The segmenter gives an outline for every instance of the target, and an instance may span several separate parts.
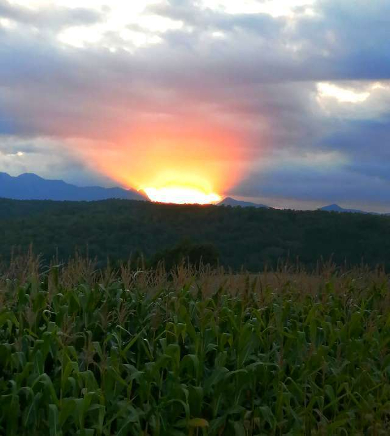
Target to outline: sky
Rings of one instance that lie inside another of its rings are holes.
[[[0,0],[0,170],[15,175],[25,172],[34,172],[45,178],[60,179],[83,186],[96,184],[158,191],[187,188],[200,190],[212,200],[215,194],[264,203],[274,207],[312,209],[331,203],[390,213],[390,2],[386,0],[128,0]]]

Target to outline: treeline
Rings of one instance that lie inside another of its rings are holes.
[[[26,252],[32,243],[35,254],[40,252],[47,261],[57,256],[61,261],[73,256],[76,251],[105,263],[109,259],[113,262],[130,259],[137,260],[142,259],[152,266],[164,260],[167,267],[186,259],[195,264],[199,262],[221,265],[235,269],[244,268],[254,271],[273,266],[282,261],[298,262],[308,268],[314,268],[319,259],[330,260],[340,265],[354,266],[362,264],[390,266],[390,217],[364,214],[334,213],[318,211],[303,211],[223,207],[219,206],[167,205],[139,201],[115,200],[87,202],[21,201],[0,199],[0,257],[8,261],[13,252]]]

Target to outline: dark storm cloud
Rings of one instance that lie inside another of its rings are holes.
[[[363,208],[381,204],[386,206],[390,202],[389,177],[384,179],[376,175],[359,173],[345,169],[330,168],[326,171],[317,170],[309,167],[285,168],[271,169],[257,175],[257,196],[264,198],[287,198],[304,201],[316,201],[324,205],[333,202],[345,204],[356,204]],[[236,195],[253,195],[254,186],[252,181],[248,186],[243,185],[236,189]]]
[[[11,119],[0,115],[0,135],[17,134],[19,133],[19,129],[16,128],[15,122]]]
[[[5,0],[0,0],[0,17],[9,19],[25,25],[38,27],[41,29],[50,28],[56,30],[66,26],[70,26],[94,24],[102,19],[102,14],[85,8],[69,8],[50,6],[52,7],[41,7],[39,11],[12,4]]]
[[[374,150],[382,157],[390,157],[390,147],[377,147],[376,144],[390,144],[390,112],[389,114],[389,118],[382,120],[353,120],[348,122],[344,122],[344,127],[340,126],[339,131],[336,132],[324,138],[323,142],[334,148],[338,148],[359,154],[369,155],[373,155],[372,151]]]
[[[234,31],[242,29],[248,32],[252,32],[258,36],[272,38],[282,29],[285,22],[285,19],[276,19],[266,14],[236,14],[232,15],[208,9],[201,9],[193,3],[189,2],[174,2],[170,2],[152,5],[146,8],[146,12],[169,18],[175,20],[183,21],[186,25],[194,26],[199,31]]]
[[[338,202],[348,205],[353,204],[363,208],[369,208],[380,204],[389,210],[390,195],[390,122],[357,120],[341,122],[337,121],[327,127],[336,131],[329,135],[325,129],[320,136],[315,134],[305,143],[305,135],[297,135],[302,137],[301,146],[295,146],[296,153],[302,154],[302,163],[297,162],[296,156],[290,159],[276,159],[269,165],[265,165],[257,171],[250,173],[246,179],[235,188],[235,195],[253,196],[255,191],[260,198],[289,198],[297,200],[314,201],[319,201],[323,203]],[[336,152],[342,154],[321,164],[315,161],[311,162],[304,157],[307,151],[328,153]],[[292,151],[293,147],[284,147]]]
[[[367,2],[362,0],[352,1],[321,0],[317,3],[318,9],[318,15],[312,19],[308,18],[299,21],[296,31],[302,41],[311,41],[308,45],[310,48],[308,62],[317,63],[323,73],[322,80],[366,80],[387,79],[390,75],[390,54],[386,47],[390,34],[390,3],[385,0],[380,0],[372,2]],[[327,56],[317,56],[322,49],[330,52]]]
[[[353,109],[352,103],[341,116],[337,111],[326,112],[319,104],[316,81],[356,81],[357,90],[369,80],[390,79],[390,52],[387,47],[390,36],[390,3],[381,0],[376,2],[323,0],[314,4],[314,16],[300,15],[294,18],[282,17],[274,18],[266,14],[229,14],[209,8],[201,9],[197,2],[175,1],[151,6],[144,12],[184,22],[182,28],[159,33],[161,40],[158,44],[137,48],[130,53],[121,48],[122,37],[114,32],[104,34],[102,43],[75,49],[59,43],[55,33],[64,27],[82,24],[89,25],[103,19],[101,13],[85,9],[48,8],[33,12],[0,0],[0,15],[24,24],[49,28],[52,34],[43,39],[28,29],[18,30],[0,29],[0,62],[7,68],[0,68],[0,133],[18,136],[115,140],[118,130],[133,127],[141,117],[176,119],[180,122],[202,117],[240,133],[244,139],[242,146],[249,161],[241,164],[246,168],[244,180],[235,189],[236,195],[280,197],[307,200],[389,202],[390,187],[386,171],[390,166],[389,146],[390,110],[385,104],[380,115],[347,116],[348,108]],[[309,153],[338,152],[344,160],[335,160],[329,170],[324,172],[316,165],[278,162],[274,150],[285,150],[299,159]],[[370,97],[362,105],[374,106],[378,103]],[[118,45],[116,53],[111,53],[105,46]],[[138,32],[143,29],[133,23],[128,29]],[[256,161],[256,169],[250,166]]]

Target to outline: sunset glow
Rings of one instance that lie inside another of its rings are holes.
[[[159,188],[145,188],[144,190],[150,199],[155,202],[169,203],[184,204],[206,204],[215,203],[221,200],[221,198],[218,194],[212,193],[207,193],[197,188],[190,187],[172,186],[167,187]]]
[[[141,197],[159,202],[212,203],[221,198],[232,197],[270,206],[309,209],[337,203],[356,209],[390,211],[389,169],[390,105],[390,81],[387,42],[390,1],[260,0],[136,0],[0,0],[0,171],[15,177],[28,171],[49,180],[61,180],[82,187],[120,188],[142,193]]]
[[[236,163],[246,154],[242,146],[244,142],[236,132],[229,128],[199,117],[195,120],[183,119],[179,114],[163,122],[156,122],[139,120],[136,126],[132,125],[125,129],[119,129],[113,134],[112,141],[103,143],[97,141],[83,142],[79,140],[69,143],[69,149],[77,150],[77,156],[84,155],[83,159],[96,171],[107,176],[120,186],[144,191],[152,201],[168,203],[193,204],[191,203],[203,204],[216,203],[242,178],[243,168]]]

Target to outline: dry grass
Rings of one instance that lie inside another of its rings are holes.
[[[190,289],[194,291],[201,289],[204,296],[210,296],[219,288],[234,295],[256,294],[260,296],[269,288],[275,293],[282,292],[286,290],[296,290],[298,295],[313,295],[322,291],[330,282],[336,292],[341,294],[346,292],[353,286],[356,292],[359,288],[362,292],[373,285],[378,286],[388,286],[390,277],[382,268],[371,269],[365,266],[357,267],[353,269],[343,269],[330,262],[319,262],[316,271],[307,271],[298,266],[289,264],[281,264],[276,270],[266,270],[256,274],[244,271],[233,272],[222,267],[214,268],[203,265],[197,268],[184,263],[171,271],[166,271],[162,265],[155,269],[138,268],[134,269],[130,261],[121,263],[119,267],[114,269],[110,264],[103,270],[96,268],[97,261],[76,255],[65,264],[60,264],[53,262],[48,266],[44,265],[39,257],[30,252],[25,256],[14,256],[9,264],[0,264],[0,302],[5,289],[15,288],[28,280],[39,283],[40,279],[50,271],[48,278],[49,291],[56,291],[58,286],[71,288],[81,283],[91,286],[98,284],[108,287],[114,283],[120,281],[126,289],[137,289],[143,292],[154,293],[164,289],[179,289],[190,284]]]

